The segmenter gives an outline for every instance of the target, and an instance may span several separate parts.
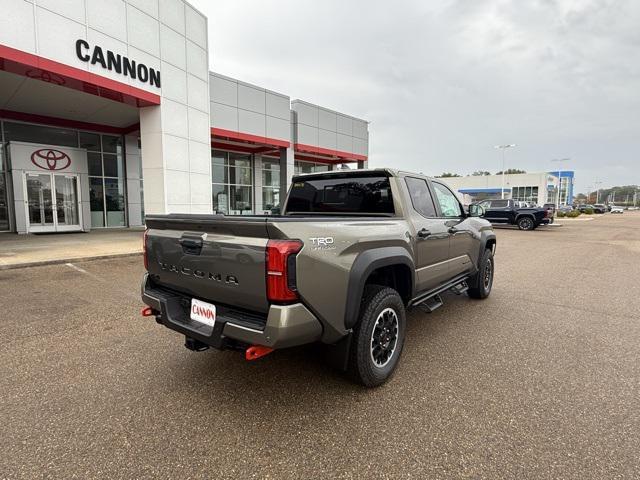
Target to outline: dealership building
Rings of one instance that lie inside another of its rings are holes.
[[[277,208],[294,173],[333,170],[347,164],[356,169],[366,166],[368,157],[368,121],[209,71],[208,19],[183,0],[0,0],[4,15],[0,17],[0,213],[0,231],[31,232],[86,231],[91,229],[143,225],[145,213],[182,213],[269,214]]]
[[[547,203],[557,204],[558,196],[560,190],[560,205],[571,205],[573,201],[574,171],[556,171],[554,172],[542,172],[518,174],[504,174],[504,180],[502,175],[496,175],[453,177],[441,178],[453,189],[462,195],[469,202],[491,199],[501,199],[504,191],[504,198],[530,202],[540,205]]]

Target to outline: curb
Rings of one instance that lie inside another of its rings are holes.
[[[27,262],[4,265],[0,265],[0,271],[24,268],[42,266],[70,263],[73,262],[80,262],[96,260],[112,259],[136,256],[141,255],[142,251],[122,253],[81,257],[73,257],[61,259],[43,260],[44,261]]]

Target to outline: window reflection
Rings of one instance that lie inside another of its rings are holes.
[[[213,211],[231,215],[253,214],[252,199],[252,190],[253,186],[252,175],[252,160],[251,155],[240,154],[213,150],[211,158],[212,166],[212,195]]]

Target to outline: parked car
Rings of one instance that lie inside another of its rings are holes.
[[[590,204],[582,204],[577,207],[577,208],[580,212],[584,212],[586,210],[591,209],[589,210],[594,210],[594,206]]]
[[[558,208],[558,211],[564,213],[568,213],[574,210],[574,209],[572,206],[568,205],[563,205]]]
[[[606,206],[603,204],[594,204],[593,207],[594,213],[600,214],[604,214],[607,210]]]
[[[541,225],[550,223],[550,211],[545,208],[520,208],[516,201],[512,200],[484,200],[478,204],[485,209],[484,217],[493,224],[505,224],[516,225],[522,230],[532,230]]]
[[[146,271],[142,284],[143,314],[186,337],[185,347],[197,351],[209,348],[244,350],[246,360],[256,359],[276,349],[317,342],[329,344],[330,359],[366,386],[378,386],[391,376],[398,363],[407,332],[405,311],[416,306],[431,311],[443,304],[439,294],[448,290],[481,299],[490,295],[493,279],[496,236],[489,222],[479,216],[485,212],[478,205],[471,205],[467,214],[454,193],[443,182],[420,175],[386,169],[327,172],[294,176],[281,215],[237,216],[185,214],[147,215],[143,254]],[[252,258],[243,263],[236,261],[238,250]]]
[[[611,208],[610,212],[613,214],[622,214],[624,213],[624,209],[621,207],[612,205]]]

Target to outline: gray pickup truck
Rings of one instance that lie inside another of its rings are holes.
[[[247,359],[255,359],[276,349],[317,342],[324,343],[330,362],[351,373],[355,380],[367,386],[377,386],[391,377],[400,357],[406,333],[405,309],[417,306],[430,312],[442,304],[440,294],[448,290],[482,300],[490,294],[493,279],[496,238],[489,222],[479,217],[485,212],[475,204],[465,211],[455,194],[442,182],[416,174],[386,169],[374,169],[307,174],[293,177],[281,216],[238,216],[182,214],[147,215],[144,243],[145,274],[142,283],[143,314],[186,336],[185,346],[196,351],[210,348],[243,350]]]

